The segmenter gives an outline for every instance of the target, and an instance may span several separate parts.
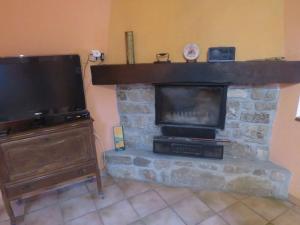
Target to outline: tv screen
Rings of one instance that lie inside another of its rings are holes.
[[[31,119],[38,115],[49,115],[60,114],[82,110],[86,109],[80,60],[79,55],[65,55],[63,56],[20,57],[14,58],[0,58],[0,123],[4,122]]]

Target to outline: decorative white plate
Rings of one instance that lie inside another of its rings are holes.
[[[187,44],[184,48],[183,52],[184,58],[188,61],[195,61],[199,58],[200,52],[200,50],[197,44],[193,43],[189,43],[191,44]]]

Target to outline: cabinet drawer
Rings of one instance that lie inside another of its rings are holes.
[[[10,181],[26,177],[38,176],[46,173],[50,171],[53,171],[65,168],[65,167],[77,164],[82,163],[95,158],[93,150],[93,143],[91,131],[90,127],[83,127],[81,128],[71,129],[53,133],[38,136],[30,138],[3,143],[1,146],[5,163]]]
[[[34,179],[28,182],[26,182],[19,184],[9,185],[5,186],[6,192],[9,198],[17,198],[24,194],[39,190],[44,188],[54,186],[63,182],[92,174],[96,174],[97,168],[96,162],[94,163],[83,167],[77,168],[56,174],[53,174],[46,177]]]

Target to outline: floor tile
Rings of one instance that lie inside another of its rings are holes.
[[[96,211],[83,216],[71,221],[68,222],[64,225],[103,225],[97,212]]]
[[[137,221],[129,225],[146,225],[143,221],[139,220],[140,221]]]
[[[294,211],[300,214],[300,207],[296,205],[295,204],[292,208]]]
[[[142,220],[144,221],[146,225],[185,225],[182,221],[170,208],[167,208],[152,214]]]
[[[75,197],[77,197],[81,195],[85,194],[89,191],[88,190],[84,182],[80,183],[78,183],[70,185],[58,190],[58,195],[59,201],[65,201]]]
[[[86,185],[89,191],[93,193],[98,191],[97,182],[96,183],[96,178],[94,178],[86,182]],[[114,179],[110,176],[103,176],[105,177],[101,177],[102,187],[105,187],[110,186],[114,184],[115,184],[115,183]]]
[[[204,203],[195,196],[193,195],[183,200],[178,202],[172,206],[173,208],[177,213],[183,220],[187,225],[194,225],[199,223],[208,218],[214,214],[212,210],[207,207]]]
[[[225,221],[231,225],[264,225],[268,222],[248,208],[243,204],[239,202],[231,206],[220,213],[220,214]]]
[[[17,218],[16,219],[16,225],[25,225],[24,217],[19,217]],[[7,221],[0,222],[0,225],[11,225],[10,220],[5,220]]]
[[[296,211],[290,210],[289,211],[280,216],[273,221],[272,222],[273,225],[299,225],[300,223],[300,214],[295,212]]]
[[[227,193],[230,194],[230,195],[238,200],[242,200],[247,198],[250,196],[248,195],[236,193],[229,193],[231,192]]]
[[[122,201],[100,210],[100,214],[104,225],[127,225],[134,222],[135,221],[139,218],[137,214],[127,200]]]
[[[20,201],[16,200],[11,202],[11,206],[13,209],[14,213],[16,217],[20,216],[24,216],[25,214],[25,205],[26,205],[25,201]]]
[[[271,220],[277,217],[289,209],[287,207],[285,204],[278,200],[269,198],[253,197],[251,197],[244,200],[243,201],[247,206],[263,217],[268,220]]]
[[[27,213],[35,211],[55,204],[58,202],[58,196],[57,191],[52,191],[36,196],[35,196],[26,200],[25,201],[25,212]]]
[[[103,198],[96,193],[94,195],[94,199],[97,209],[101,209],[108,206],[120,201],[124,199],[125,197],[123,193],[120,188],[116,185],[112,185],[110,186],[104,187],[103,191],[104,193],[104,198]]]
[[[207,219],[198,225],[227,225],[227,224],[220,216],[216,215],[214,216],[213,216]]]
[[[109,175],[107,176],[102,176],[101,179],[103,187],[109,186],[115,184],[115,183],[114,179],[110,176]]]
[[[212,192],[202,191],[197,193],[199,198],[212,209],[217,212],[218,212],[237,202],[237,200],[228,194],[223,192]]]
[[[131,202],[134,208],[139,214],[142,217],[152,213],[166,207],[167,206],[166,204],[160,197],[157,193],[151,190],[141,194],[135,196],[131,198],[130,197],[130,202]]]
[[[28,225],[61,225],[63,224],[63,220],[61,211],[59,206],[58,205],[55,205],[48,207],[31,213],[25,216],[25,224]]]
[[[118,180],[117,184],[121,189],[124,193],[126,197],[131,197],[138,194],[146,191],[150,189],[151,187],[149,184],[141,182],[130,180],[125,180],[121,179],[123,180]]]
[[[176,203],[176,202],[185,198],[192,195],[192,193],[189,189],[185,188],[178,188],[162,186],[155,189],[164,200],[170,205]]]
[[[82,196],[68,200],[62,203],[61,206],[63,217],[65,221],[77,218],[90,212],[92,212],[96,210],[96,208],[94,204],[92,196],[89,194],[87,194]]]

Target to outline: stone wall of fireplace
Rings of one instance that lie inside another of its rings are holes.
[[[276,111],[279,93],[279,88],[276,84],[271,86],[256,87],[248,86],[230,86],[228,90],[227,99],[227,109],[225,130],[217,130],[217,138],[231,141],[225,145],[225,156],[228,156],[253,160],[257,159],[262,160],[268,160],[269,152],[269,144],[272,130],[272,126]],[[126,144],[126,147],[132,149],[138,149],[142,151],[152,151],[152,146],[153,136],[160,135],[160,127],[155,125],[155,91],[154,86],[150,85],[135,84],[133,85],[117,85],[117,91],[118,109],[119,111],[121,124],[123,125]]]

